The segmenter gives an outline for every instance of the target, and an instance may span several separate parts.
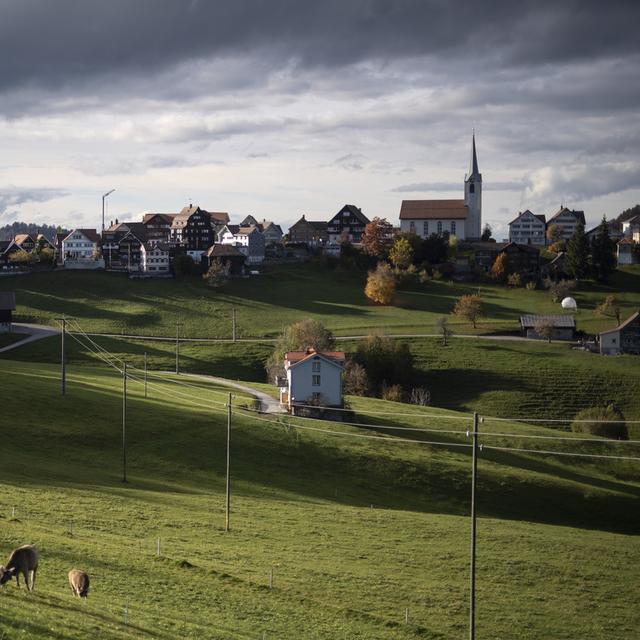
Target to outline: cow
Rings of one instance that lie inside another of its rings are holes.
[[[73,593],[77,596],[83,598],[87,597],[90,587],[90,582],[88,574],[86,572],[76,569],[71,569],[68,574],[69,583]]]
[[[20,587],[19,580],[19,574],[23,575],[27,590],[34,591],[39,555],[35,545],[24,545],[11,552],[6,566],[0,566],[0,585],[3,585],[15,576],[18,588]],[[29,582],[29,574],[31,574],[31,582]]]

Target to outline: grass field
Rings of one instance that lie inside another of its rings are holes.
[[[390,333],[433,333],[435,317],[449,314],[460,295],[478,292],[478,285],[457,284],[435,280],[399,292],[395,306],[377,306],[369,303],[363,293],[365,273],[355,271],[334,271],[307,264],[270,268],[261,276],[234,281],[221,291],[209,289],[199,277],[171,280],[130,281],[124,275],[112,273],[64,272],[39,273],[0,281],[0,290],[16,290],[18,320],[52,324],[63,313],[73,316],[88,330],[99,332],[175,336],[177,320],[182,323],[181,334],[186,337],[231,337],[231,308],[237,308],[238,336],[260,337],[277,335],[284,327],[303,317],[317,317],[338,335],[352,335],[382,329]],[[476,332],[483,333],[518,331],[521,313],[561,313],[560,305],[552,302],[547,291],[530,291],[491,285],[481,285],[480,290],[485,303],[485,315]],[[585,282],[575,294],[579,307],[576,318],[578,328],[589,333],[613,327],[616,321],[593,314],[596,304],[608,293],[615,292],[620,300],[624,318],[640,307],[640,268],[628,267],[614,275],[608,287]],[[475,333],[471,326],[452,317],[451,326],[459,333]]]
[[[7,333],[0,333],[0,348],[8,346],[25,338],[25,334]]]
[[[381,401],[351,399],[359,419],[377,425],[368,429],[311,422],[299,424],[359,435],[393,434],[369,439],[334,435],[266,423],[234,410],[232,458],[232,532],[223,533],[225,430],[224,390],[199,382],[197,390],[156,380],[146,401],[136,380],[129,381],[128,434],[129,484],[121,483],[121,377],[107,368],[76,364],[69,370],[68,395],[61,398],[56,366],[3,360],[3,464],[0,468],[0,545],[3,556],[15,545],[32,540],[43,555],[35,594],[28,594],[8,584],[1,592],[0,638],[260,638],[265,631],[268,638],[461,638],[467,633],[470,449],[397,441],[398,432],[382,429],[382,425],[421,427],[462,433],[401,433],[412,440],[467,444],[468,415],[427,408],[428,417],[400,415],[419,410]],[[479,472],[478,638],[629,639],[640,625],[632,584],[637,580],[640,471],[637,462],[564,458],[487,449],[502,445],[584,452],[638,451],[639,446],[522,439],[523,435],[557,435],[556,431],[507,423],[484,424]],[[65,574],[73,566],[89,570],[94,584],[87,604],[72,599]],[[487,435],[496,432],[518,434],[518,438]],[[270,570],[274,570],[274,589],[268,588]],[[161,538],[161,555],[156,557],[157,537]],[[124,606],[128,607],[128,625],[123,624]]]
[[[416,386],[422,385],[431,391],[433,405],[461,411],[477,411],[484,415],[500,417],[572,419],[579,410],[592,406],[614,403],[620,407],[628,420],[640,420],[640,360],[633,356],[606,357],[572,349],[569,345],[560,343],[495,341],[453,338],[445,348],[438,338],[406,339],[414,356],[417,371]],[[265,382],[264,362],[273,348],[272,343],[240,343],[232,344],[182,343],[180,349],[180,366],[183,371],[258,382]],[[144,352],[148,354],[149,368],[172,371],[175,367],[175,346],[173,342],[132,341],[99,337],[97,343],[119,358],[139,367],[143,365]],[[27,345],[16,351],[5,354],[3,358],[56,363],[60,358],[60,338],[53,337]],[[96,362],[95,355],[69,338],[67,353],[70,364]],[[356,342],[340,340],[339,347],[349,351],[355,348]],[[640,429],[634,425],[631,430],[640,436]],[[88,346],[85,338],[78,336]]]

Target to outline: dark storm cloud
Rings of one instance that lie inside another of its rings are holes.
[[[10,187],[0,189],[0,215],[5,213],[8,208],[32,202],[47,202],[47,201],[68,196],[69,192],[63,189],[53,188],[27,188]]]
[[[110,73],[154,73],[188,61],[230,56],[270,59],[275,67],[290,59],[305,67],[339,67],[371,59],[386,61],[405,57],[443,55],[451,59],[473,57],[473,64],[489,58],[496,67],[524,66],[622,56],[638,50],[637,25],[640,21],[640,2],[573,1],[546,3],[537,1],[449,2],[442,0],[408,0],[396,3],[390,0],[332,0],[310,3],[293,0],[218,0],[214,2],[174,0],[112,0],[108,2],[65,0],[5,0],[0,9],[0,90],[32,85],[64,90],[68,84]]]

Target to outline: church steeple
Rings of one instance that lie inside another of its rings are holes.
[[[482,176],[479,171],[475,140],[475,132],[472,133],[472,149],[470,167],[470,174],[466,177],[464,185],[465,189],[465,204],[468,208],[468,216],[465,225],[465,234],[467,239],[479,239],[481,235],[482,218]]]
[[[473,132],[472,137],[472,150],[470,168],[470,176],[468,177],[475,176],[479,176],[479,173],[477,157],[475,139],[475,132]]]

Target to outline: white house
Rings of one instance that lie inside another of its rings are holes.
[[[640,215],[636,215],[628,220],[624,221],[622,225],[622,231],[624,236],[631,239],[637,243],[640,243]]]
[[[140,270],[151,275],[161,275],[168,274],[170,270],[169,244],[161,242],[154,244],[148,242],[141,244],[140,251]]]
[[[517,217],[509,223],[509,241],[520,244],[528,244],[542,246],[546,245],[546,217],[542,214],[535,215],[529,210],[519,213]]]
[[[62,252],[64,261],[70,260],[75,261],[89,261],[93,260],[100,241],[96,229],[83,229],[79,228],[71,231],[62,241]]]
[[[260,264],[264,261],[265,253],[265,240],[263,235],[257,226],[253,225],[243,227],[238,225],[226,224],[218,232],[218,243],[235,246],[245,255],[247,264]]]
[[[278,378],[276,382],[280,389],[280,403],[292,410],[294,406],[307,405],[337,407],[342,406],[342,372],[344,368],[345,360],[345,352],[320,352],[310,348],[304,351],[286,352],[284,366],[286,378]]]
[[[470,173],[464,180],[464,199],[420,200],[404,200],[401,205],[400,218],[400,228],[402,232],[409,232],[425,238],[432,234],[443,235],[454,235],[461,240],[479,240],[481,236],[482,216],[482,176],[479,172],[475,142],[475,135],[472,139],[472,151]]]
[[[585,218],[584,211],[571,210],[566,207],[561,207],[558,212],[551,217],[547,223],[547,228],[553,225],[560,227],[562,231],[561,239],[567,241],[571,238],[578,224],[585,225]]]

